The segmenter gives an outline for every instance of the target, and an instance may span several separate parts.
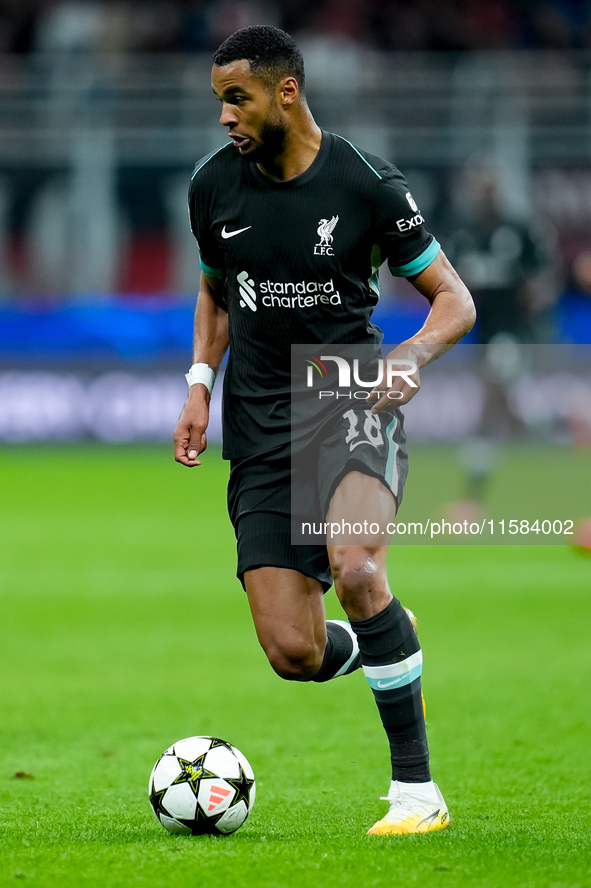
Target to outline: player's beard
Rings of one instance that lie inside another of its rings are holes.
[[[271,162],[283,152],[287,137],[287,128],[285,124],[278,114],[275,116],[269,117],[262,126],[259,135],[259,139],[260,145],[254,150],[246,155],[247,160],[257,163]]]

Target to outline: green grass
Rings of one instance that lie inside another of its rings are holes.
[[[322,686],[285,683],[272,673],[256,643],[244,595],[234,576],[234,543],[223,500],[227,468],[213,451],[202,468],[189,472],[174,464],[167,450],[145,447],[56,449],[41,447],[0,451],[0,885],[71,886],[258,886],[383,886],[569,888],[589,885],[589,750],[591,746],[589,612],[591,560],[560,546],[511,547],[401,546],[390,553],[393,590],[419,614],[433,769],[452,812],[452,828],[433,836],[384,839],[364,835],[386,806],[377,799],[389,787],[386,744],[369,689],[359,673]],[[236,834],[226,838],[170,837],[155,820],[147,802],[147,777],[156,758],[172,741],[197,733],[221,735],[241,748],[256,769],[258,796],[253,814]],[[438,453],[451,476],[454,457]],[[339,614],[332,592],[326,600],[331,615]]]

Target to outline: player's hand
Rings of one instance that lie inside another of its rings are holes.
[[[190,387],[188,395],[173,436],[174,446],[174,457],[176,461],[188,467],[200,466],[202,462],[197,458],[207,447],[206,431],[209,420],[209,393],[204,385],[196,384]]]
[[[384,410],[390,410],[408,403],[420,389],[420,378],[419,365],[415,350],[403,343],[388,354],[384,362],[384,372],[381,380],[368,395],[368,402],[372,405],[371,409],[372,413],[378,413]]]

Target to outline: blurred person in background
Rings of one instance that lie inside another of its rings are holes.
[[[559,294],[555,241],[552,230],[526,217],[512,213],[506,208],[500,186],[500,172],[487,162],[468,165],[462,172],[458,183],[451,187],[455,207],[447,221],[446,248],[460,274],[470,287],[477,307],[479,341],[486,345],[501,334],[510,336],[521,343],[552,342],[555,338],[552,313]]]
[[[447,224],[448,236],[444,240],[447,252],[462,278],[470,288],[477,308],[477,337],[482,346],[480,371],[484,394],[478,434],[461,445],[459,459],[466,480],[462,500],[449,507],[449,517],[456,521],[477,520],[482,511],[490,479],[500,457],[499,442],[527,432],[511,404],[511,388],[528,369],[529,353],[526,344],[555,342],[554,309],[560,293],[560,279],[554,233],[551,229],[508,210],[502,195],[500,172],[490,163],[477,162],[466,165],[452,191],[456,203]]]

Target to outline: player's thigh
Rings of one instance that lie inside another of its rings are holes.
[[[353,470],[344,475],[338,483],[329,502],[326,521],[327,525],[327,543],[330,548],[355,545],[362,547],[387,549],[392,535],[393,524],[396,516],[397,504],[393,492],[380,478],[358,470]]]
[[[326,645],[326,634],[323,589],[321,582],[298,571],[281,567],[266,566],[244,571],[244,583],[252,616],[259,641],[275,669],[281,673],[284,668],[295,668],[299,665],[304,672],[315,672],[320,666]]]
[[[331,499],[327,516],[327,526],[338,531],[330,534],[327,548],[337,595],[349,618],[355,620],[368,619],[381,611],[389,604],[391,597],[387,575],[386,562],[390,537],[388,526],[392,524],[396,515],[396,501],[390,489],[378,478],[354,471],[344,476],[339,483]]]

